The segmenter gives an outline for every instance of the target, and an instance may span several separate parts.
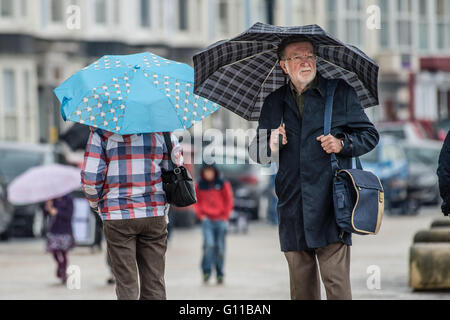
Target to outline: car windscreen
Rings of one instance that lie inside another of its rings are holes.
[[[408,160],[409,161],[413,163],[419,163],[427,165],[437,165],[440,151],[439,149],[424,148],[414,147],[406,147],[405,150],[406,156]]]
[[[394,137],[401,140],[406,139],[406,135],[403,129],[401,128],[396,129],[392,128],[379,128],[378,130],[381,135],[385,136],[385,135]]]
[[[370,163],[374,163],[378,162],[378,148],[375,148],[369,152],[361,156],[360,155],[360,160],[366,162]]]
[[[30,168],[36,166],[43,164],[44,156],[42,152],[22,150],[8,149],[0,149],[0,179],[2,179],[7,183],[11,182],[13,179]]]

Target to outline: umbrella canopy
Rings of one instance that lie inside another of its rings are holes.
[[[193,93],[194,72],[191,66],[163,58],[148,52],[129,55],[107,55],[76,73],[54,90],[56,95],[61,103],[61,113],[64,120],[69,120],[124,135],[139,133],[173,131],[177,129],[186,129],[218,109],[218,105]]]
[[[280,66],[276,51],[281,41],[289,36],[302,36],[308,38],[315,47],[317,55],[316,63],[318,72],[324,77],[330,79],[343,79],[354,88],[364,108],[378,105],[378,72],[379,68],[376,63],[360,50],[353,46],[347,45],[335,38],[317,25],[313,25],[294,27],[280,27],[256,22],[250,29],[230,40],[217,42],[193,57],[195,73],[195,85],[194,92],[211,100],[232,111],[245,119],[257,121],[264,101],[267,96],[287,82],[287,78]]]
[[[68,166],[57,164],[50,164],[52,165],[39,166],[31,168],[26,171],[14,179],[9,185],[7,191],[8,197],[8,201],[17,205],[22,205],[41,202],[59,197],[69,193],[81,187],[80,169]]]

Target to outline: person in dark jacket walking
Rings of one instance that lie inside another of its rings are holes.
[[[196,189],[197,201],[194,207],[197,217],[201,220],[203,235],[203,255],[201,265],[203,275],[203,279],[206,284],[210,278],[213,267],[215,267],[218,284],[223,283],[224,273],[225,240],[227,229],[227,222],[233,208],[233,196],[231,183],[220,178],[220,173],[215,165],[209,165],[205,164],[200,173],[200,179],[198,183],[195,187]]]
[[[447,216],[450,214],[450,134],[447,133],[439,158],[439,162],[437,172],[439,183],[440,194],[443,200],[441,207],[443,213]]]
[[[342,80],[338,81],[334,97],[331,128],[331,134],[323,136],[324,115],[328,81],[316,69],[316,58],[313,44],[306,39],[289,37],[283,40],[277,49],[281,67],[288,76],[290,81],[272,93],[265,99],[261,112],[257,134],[250,146],[250,155],[252,159],[263,164],[273,161],[277,162],[278,170],[275,183],[276,193],[278,198],[279,230],[281,249],[285,254],[289,266],[291,299],[321,299],[319,272],[325,287],[328,299],[351,299],[350,270],[350,256],[351,234],[343,232],[338,228],[333,211],[331,153],[335,153],[341,168],[352,168],[352,157],[360,156],[372,150],[379,142],[379,134],[366,115],[358,98],[355,89]],[[255,144],[262,152],[255,156]],[[265,153],[269,156],[262,160],[258,155]],[[278,138],[282,134],[282,146],[279,145]]]
[[[57,264],[57,271],[56,275],[64,285],[67,279],[66,271],[68,262],[67,256],[67,252],[74,247],[74,241],[72,229],[73,201],[71,197],[67,195],[55,199],[46,201],[44,208],[44,213],[50,217],[47,238],[47,243],[46,250],[52,254]]]

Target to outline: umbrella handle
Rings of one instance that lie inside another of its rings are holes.
[[[279,134],[278,137],[278,150],[281,150],[284,146],[282,142],[283,142],[283,138],[282,134]]]

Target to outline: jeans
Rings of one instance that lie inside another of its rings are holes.
[[[227,226],[226,221],[221,220],[215,221],[210,220],[206,218],[202,220],[203,242],[203,247],[202,270],[204,275],[210,275],[214,266],[215,268],[217,277],[223,277],[224,274],[223,269],[224,265],[225,245],[225,238],[227,230]]]

